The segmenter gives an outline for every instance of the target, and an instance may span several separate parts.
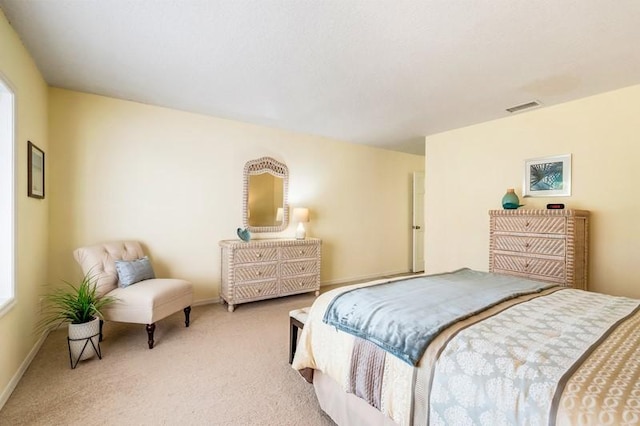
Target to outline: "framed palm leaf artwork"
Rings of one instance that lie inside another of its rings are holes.
[[[523,187],[523,197],[530,197],[571,196],[571,154],[543,157],[525,160],[525,175]]]

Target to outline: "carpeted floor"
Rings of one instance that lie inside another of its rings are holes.
[[[331,419],[320,410],[311,384],[306,383],[288,364],[289,311],[313,303],[313,294],[307,294],[241,305],[232,313],[227,312],[226,306],[216,304],[194,307],[191,314],[191,326],[185,329],[183,313],[176,314],[158,323],[155,335],[156,347],[149,351],[144,325],[105,323],[105,339],[101,344],[103,359],[82,360],[74,371],[69,366],[65,327],[51,333],[10,398],[0,412],[0,425],[279,425],[334,425]]]

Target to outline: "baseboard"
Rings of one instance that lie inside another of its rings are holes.
[[[358,276],[325,281],[321,282],[321,286],[337,285],[358,282],[360,282],[377,279],[388,278],[406,274],[408,275],[413,273],[406,269],[404,270],[390,271],[368,275]]]
[[[10,381],[7,386],[0,395],[0,410],[4,407],[5,403],[6,403],[17,386],[22,377],[37,354],[45,341],[49,333],[48,329],[42,334],[40,338],[35,344],[29,353],[20,366],[18,370],[14,375]]]
[[[192,306],[198,306],[212,304],[220,303],[220,298],[218,297],[219,298],[215,298],[205,299],[199,300],[192,303]]]

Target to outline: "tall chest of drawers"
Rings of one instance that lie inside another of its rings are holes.
[[[220,294],[221,302],[228,303],[228,310],[232,312],[237,304],[313,291],[318,295],[320,287],[321,239],[310,238],[305,240],[287,239],[269,239],[246,242],[238,240],[225,240],[220,242],[222,253],[222,272]]]
[[[507,274],[556,283],[566,286],[587,290],[588,252],[588,230],[589,212],[582,210],[490,210],[490,251],[489,268],[490,272]]]

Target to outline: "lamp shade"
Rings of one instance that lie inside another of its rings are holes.
[[[281,222],[283,219],[283,209],[284,208],[280,207],[278,208],[277,209],[276,216],[276,220],[277,222]]]
[[[305,222],[309,222],[309,212],[308,208],[294,208],[293,211],[293,221],[298,223]]]

